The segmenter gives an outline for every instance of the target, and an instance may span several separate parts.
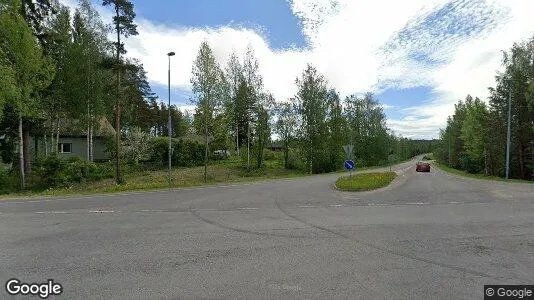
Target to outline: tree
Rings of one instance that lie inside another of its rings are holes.
[[[270,110],[275,102],[274,97],[270,94],[266,94],[264,93],[260,95],[255,111],[256,119],[255,137],[256,135],[255,147],[256,151],[256,164],[257,168],[261,168],[263,164],[263,150],[267,144],[270,139],[271,132],[270,127]]]
[[[25,167],[28,160],[27,151],[28,143],[24,144],[23,131],[23,119],[37,114],[39,106],[39,92],[43,90],[49,84],[54,74],[54,67],[51,61],[43,56],[42,52],[28,25],[17,10],[20,6],[20,2],[16,1],[12,1],[5,9],[0,12],[0,41],[3,41],[0,45],[1,52],[6,56],[4,63],[11,66],[11,71],[17,83],[17,87],[12,93],[12,97],[7,100],[12,104],[18,114],[19,156],[21,188],[25,188]]]
[[[346,139],[345,131],[346,123],[343,117],[343,111],[338,93],[334,89],[330,89],[326,95],[327,115],[328,135],[329,133],[328,144],[328,149],[331,169],[334,170],[342,166],[344,156],[343,146]]]
[[[297,130],[298,119],[297,112],[297,108],[293,102],[296,101],[293,99],[289,102],[285,102],[277,104],[275,109],[277,118],[275,129],[281,140],[283,145],[284,157],[284,166],[286,169],[290,169],[289,162],[289,149],[291,143],[295,137]]]
[[[207,42],[202,42],[196,59],[193,65],[191,82],[194,95],[192,102],[197,106],[196,113],[200,118],[197,118],[204,129],[205,143],[204,181],[207,182],[207,166],[209,158],[209,136],[213,129],[214,118],[217,108],[219,108],[222,91],[223,74],[218,64],[210,47]]]
[[[239,94],[245,96],[246,127],[247,131],[246,137],[247,141],[247,169],[250,169],[250,156],[251,142],[254,134],[251,130],[257,119],[257,113],[255,117],[254,112],[258,112],[257,107],[259,99],[263,86],[263,80],[259,72],[259,63],[254,54],[253,48],[249,45],[246,52],[243,64],[243,75],[244,81]]]
[[[50,22],[49,26],[44,29],[47,39],[47,48],[48,56],[55,62],[57,73],[49,87],[43,92],[43,117],[49,121],[42,131],[50,132],[51,140],[51,151],[56,152],[58,147],[61,119],[79,107],[78,103],[74,103],[67,101],[67,99],[74,100],[80,99],[81,86],[75,82],[81,73],[78,69],[81,60],[73,61],[74,55],[71,31],[71,21],[69,9],[65,7],[61,7],[58,12]],[[49,150],[45,148],[45,153]],[[54,136],[56,137],[54,143]]]
[[[2,118],[4,106],[8,99],[13,99],[16,95],[17,86],[15,78],[15,73],[10,63],[6,54],[2,48],[0,48],[0,121]]]
[[[236,143],[236,148],[238,157],[240,153],[240,139],[239,137],[240,133],[239,129],[243,118],[244,112],[242,103],[244,98],[239,96],[239,92],[240,86],[244,81],[242,70],[242,67],[236,54],[233,52],[230,57],[227,64],[226,71],[226,77],[228,81],[229,93],[229,100],[226,104],[227,113],[232,120],[235,131],[234,132]]]
[[[105,6],[112,6],[115,13],[113,20],[114,28],[116,33],[117,39],[115,46],[116,55],[115,68],[117,79],[116,85],[117,83],[115,110],[115,125],[116,135],[115,140],[116,180],[117,184],[123,183],[123,178],[121,174],[120,167],[121,162],[120,157],[120,145],[121,129],[120,124],[122,91],[121,90],[121,59],[120,55],[126,53],[124,45],[121,41],[121,36],[126,38],[129,36],[138,34],[137,29],[137,25],[133,23],[135,16],[133,5],[129,0],[103,0],[102,5]]]
[[[70,69],[75,70],[84,76],[73,74],[69,77],[75,81],[72,86],[79,86],[83,88],[77,89],[78,95],[71,97],[71,102],[78,98],[78,117],[85,120],[87,128],[87,161],[93,161],[93,131],[96,123],[101,117],[109,112],[106,104],[110,99],[106,92],[106,87],[111,74],[102,66],[107,52],[111,49],[107,37],[107,30],[98,13],[88,0],[80,0],[79,6],[76,10],[74,16],[72,32],[73,38],[73,52],[71,64],[78,66]]]
[[[317,71],[312,65],[308,64],[301,77],[296,79],[298,90],[296,97],[298,102],[299,112],[302,118],[302,137],[305,144],[305,154],[310,173],[317,173],[323,171],[325,158],[326,128],[326,112],[325,98],[327,90],[325,78],[317,72]]]
[[[53,1],[49,0],[21,0],[19,6],[19,11],[22,16],[27,22],[31,28],[32,32],[38,39],[42,47],[46,49],[47,43],[47,35],[45,31],[45,24],[44,24],[48,17],[56,13]]]
[[[464,152],[469,158],[469,165],[464,166],[465,169],[472,173],[479,172],[483,169],[488,173],[486,161],[486,137],[484,129],[488,126],[487,122],[487,112],[485,104],[479,99],[475,97],[474,101],[470,99],[465,103],[466,107],[466,115],[462,125],[460,138],[462,139],[464,147]]]

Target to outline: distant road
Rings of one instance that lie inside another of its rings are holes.
[[[415,160],[392,167],[399,175],[389,188],[363,193],[339,192],[332,185],[339,174],[334,174],[233,185],[178,190],[48,199],[0,201],[0,279],[2,287],[9,278],[18,278],[26,282],[44,282],[50,278],[64,286],[64,294],[50,299],[99,298],[114,299],[239,298],[351,298],[432,299],[483,298],[483,284],[534,284],[534,185],[475,180],[447,174],[435,169],[430,173],[415,173]],[[0,297],[9,298],[3,286]]]

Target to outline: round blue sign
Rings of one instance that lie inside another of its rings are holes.
[[[345,168],[349,170],[350,170],[354,169],[355,165],[354,161],[350,160],[346,160],[344,163]]]

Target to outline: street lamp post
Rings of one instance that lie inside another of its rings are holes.
[[[175,55],[175,52],[170,52],[166,55],[168,55],[168,135],[169,139],[168,152],[168,179],[169,189],[171,186],[171,159],[172,143],[171,112],[171,104],[170,100],[171,96],[170,85],[170,57]]]

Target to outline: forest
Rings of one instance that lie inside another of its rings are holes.
[[[204,180],[208,181],[207,168],[225,152],[239,159],[239,167],[247,171],[263,168],[265,160],[275,148],[282,152],[283,167],[310,173],[321,173],[341,170],[347,156],[342,146],[348,144],[355,145],[351,156],[358,167],[383,165],[404,160],[418,154],[432,152],[436,142],[408,139],[395,134],[386,126],[386,118],[379,100],[371,93],[345,96],[344,100],[312,64],[308,65],[294,81],[298,91],[291,99],[277,99],[264,88],[260,63],[255,56],[253,48],[249,46],[243,58],[233,53],[224,61],[217,61],[208,42],[202,42],[191,71],[192,103],[196,108],[191,114],[175,105],[167,105],[153,93],[141,61],[128,57],[124,39],[138,34],[133,3],[125,0],[103,0],[102,4],[114,12],[113,22],[105,24],[89,0],[80,0],[75,12],[53,0],[0,0],[0,152],[0,191],[5,192],[24,189],[45,188],[76,182],[113,178],[119,186],[125,182],[124,173],[146,167],[166,169],[168,152],[168,115],[171,111],[172,167],[204,166]],[[75,133],[87,140],[83,157],[62,158],[60,151],[62,135]],[[110,128],[104,138],[109,159],[105,162],[94,159],[94,136],[101,135],[102,119]],[[494,94],[501,95],[502,91],[497,89]]]
[[[496,86],[489,88],[490,95],[486,102],[470,95],[456,104],[454,114],[448,118],[446,128],[441,130],[439,142],[436,151],[436,158],[442,163],[457,169],[469,172],[493,176],[506,177],[506,160],[508,124],[510,124],[509,171],[508,177],[534,181],[534,37],[529,40],[514,44],[510,50],[503,53],[503,61],[504,71],[496,73]]]

